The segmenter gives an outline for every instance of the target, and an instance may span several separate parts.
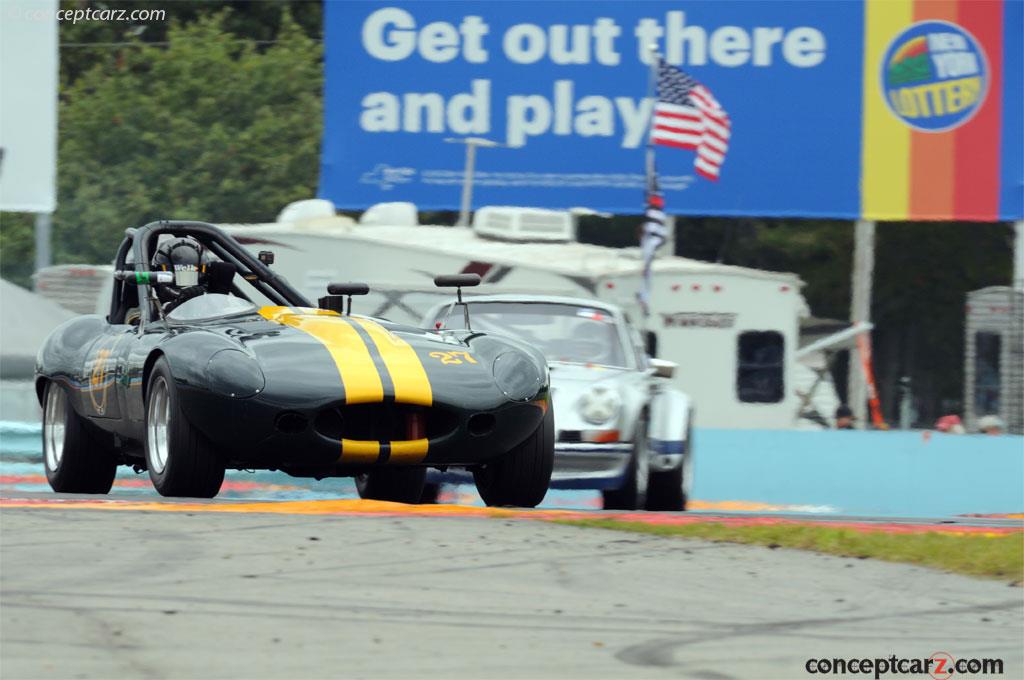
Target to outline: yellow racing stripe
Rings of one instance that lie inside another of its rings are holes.
[[[274,307],[262,307],[260,315],[269,320],[301,330],[321,342],[329,352],[336,365],[344,387],[346,404],[381,402],[383,396],[383,387],[381,379],[368,348],[356,329],[341,319],[333,312],[324,314],[322,310],[311,310],[304,308]]]
[[[425,369],[422,362],[411,345],[395,334],[388,332],[383,326],[369,319],[353,317],[353,320],[361,325],[372,339],[386,367],[394,385],[396,402],[426,406],[432,406],[432,388]]]
[[[422,439],[390,442],[391,451],[388,462],[395,462],[405,464],[419,463],[424,459],[428,451],[429,443],[427,439]]]
[[[368,441],[341,439],[342,453],[339,462],[348,464],[367,463],[375,463],[378,459],[380,452],[380,443],[373,441]]]

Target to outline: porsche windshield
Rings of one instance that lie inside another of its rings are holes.
[[[168,320],[182,322],[212,319],[254,312],[258,309],[253,303],[235,296],[215,293],[208,293],[189,300],[181,304],[167,315]]]
[[[508,334],[526,341],[542,351],[548,360],[619,367],[626,367],[625,354],[614,317],[605,311],[589,307],[552,303],[489,302],[470,303],[471,324],[474,329]],[[456,308],[450,321],[461,324],[461,310]]]

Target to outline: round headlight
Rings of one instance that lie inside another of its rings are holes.
[[[264,389],[265,385],[264,375],[258,363],[247,354],[238,350],[226,349],[217,352],[210,360],[207,366],[206,372],[211,390],[229,396],[239,398],[251,397]]]
[[[617,391],[605,386],[598,385],[593,387],[580,398],[579,405],[580,414],[588,422],[596,425],[606,423],[618,416],[621,405],[621,401]]]
[[[536,397],[542,383],[541,374],[533,362],[523,354],[514,351],[503,353],[496,358],[493,365],[493,374],[495,382],[498,387],[508,399],[516,401],[528,401]]]

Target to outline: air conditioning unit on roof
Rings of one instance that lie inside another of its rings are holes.
[[[576,240],[575,221],[570,212],[531,208],[486,206],[476,211],[473,218],[473,228],[478,235],[489,238],[519,242],[537,241],[544,242],[571,242]]]

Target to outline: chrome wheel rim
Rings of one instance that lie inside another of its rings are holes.
[[[66,423],[66,397],[64,391],[55,384],[50,386],[47,395],[44,416],[44,446],[46,467],[55,472],[60,463],[64,450]]]
[[[645,498],[648,485],[649,475],[650,453],[647,445],[648,441],[647,439],[646,424],[643,429],[638,433],[637,452],[638,458],[635,466],[636,474],[636,479],[635,483],[638,497]]]
[[[169,419],[169,391],[166,381],[163,377],[158,377],[152,388],[147,409],[147,438],[149,457],[149,464],[152,470],[157,473],[162,473],[166,466],[169,455],[168,423]]]

